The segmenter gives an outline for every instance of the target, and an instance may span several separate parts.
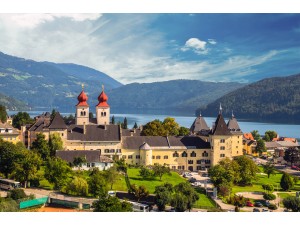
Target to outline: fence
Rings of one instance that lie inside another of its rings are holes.
[[[34,206],[41,205],[46,203],[48,199],[48,197],[42,197],[44,198],[40,198],[32,200],[31,200],[20,202],[19,208],[21,209],[28,208]]]

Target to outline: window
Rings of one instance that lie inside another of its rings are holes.
[[[136,159],[140,159],[140,155],[136,155]]]
[[[95,167],[95,163],[92,163],[92,167]]]
[[[178,166],[178,170],[181,170],[182,167],[180,166]]]
[[[225,154],[220,154],[221,159],[223,157],[225,157]]]
[[[107,164],[109,163],[105,163],[105,166],[109,165]]]
[[[64,133],[61,133],[62,138],[64,135]]]
[[[221,146],[220,149],[221,150],[225,150],[225,146]]]
[[[104,116],[106,116],[106,112],[104,112]]]
[[[155,159],[155,156],[152,156],[152,159]]]
[[[196,153],[193,151],[190,155],[190,157],[196,157]]]
[[[156,159],[160,159],[161,157],[160,156],[156,156]]]
[[[197,166],[196,169],[197,170],[201,170],[201,166]]]
[[[90,167],[90,163],[87,163],[87,167]]]
[[[182,157],[187,157],[187,153],[185,151],[182,153]]]
[[[176,168],[176,166],[172,166],[172,169],[175,170]]]
[[[193,164],[193,160],[188,160],[188,164]]]
[[[126,159],[126,155],[123,155],[122,158],[125,159]]]
[[[101,112],[101,116],[103,116],[103,112]]]
[[[166,155],[165,154],[164,159],[168,159],[168,156]]]
[[[132,159],[132,155],[128,155],[128,159]]]
[[[220,142],[221,143],[225,143],[225,139],[221,139]]]
[[[105,149],[104,151],[105,153],[109,153],[109,149]]]
[[[114,149],[109,149],[111,150],[108,152],[113,153],[116,151]]]
[[[237,151],[237,155],[239,152],[240,151]]]
[[[176,150],[173,154],[173,157],[179,157],[179,155]]]
[[[201,164],[201,160],[197,160],[196,162],[197,164]]]
[[[210,160],[205,160],[205,162],[204,160],[205,164],[210,164]],[[224,156],[225,156],[225,155],[224,154]]]
[[[208,154],[205,150],[202,154],[202,157],[208,157]]]

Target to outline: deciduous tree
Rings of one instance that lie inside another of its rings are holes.
[[[300,212],[300,198],[294,196],[290,196],[288,197],[284,199],[283,198],[283,203],[284,207],[288,209],[288,210],[292,210],[294,212]]]
[[[3,124],[4,123],[8,120],[7,119],[6,107],[2,105],[0,105],[0,120]]]
[[[31,118],[30,117],[28,113],[26,112],[18,112],[17,114],[13,116],[13,120],[12,123],[13,127],[20,129],[21,129],[21,126],[23,126],[27,124],[33,124],[34,122],[35,121]]]
[[[1,138],[0,141],[0,172],[3,173],[6,178],[8,178],[8,175],[12,173],[15,168],[15,161],[16,161],[18,156],[17,152],[18,150],[15,145],[9,142],[3,141]]]
[[[154,176],[158,176],[160,179],[161,180],[163,175],[166,174],[171,175],[170,168],[164,165],[157,164],[154,164],[153,168],[152,166],[153,173],[154,171]]]
[[[49,143],[50,156],[53,157],[56,155],[56,150],[63,150],[63,142],[59,133],[54,133],[52,134],[51,134],[49,138],[49,142],[48,145]]]
[[[133,192],[133,193],[137,199],[138,203],[139,202],[141,198],[146,197],[149,195],[149,191],[147,190],[145,186],[141,185],[142,186],[136,186],[138,185],[135,184],[131,185],[131,189]]]
[[[41,157],[44,161],[48,159],[50,155],[50,149],[48,143],[45,139],[45,135],[41,133],[38,133],[35,141],[33,141],[31,148],[32,150],[37,152]]]
[[[293,147],[291,148],[287,148],[289,149],[285,150],[284,155],[284,160],[291,163],[291,166],[295,163],[300,161],[300,152],[298,148]]]
[[[129,202],[119,200],[117,197],[114,197],[106,195],[107,196],[101,196],[98,201],[93,202],[93,203],[92,207],[94,208],[94,212],[131,212],[133,211],[132,206]]]
[[[259,130],[253,130],[251,133],[254,139],[257,141],[260,139],[261,139],[261,137],[258,131]]]
[[[107,170],[105,172],[106,181],[110,184],[110,189],[112,190],[114,184],[116,183],[120,176],[119,172],[118,172],[116,167],[114,166],[112,167],[111,167]]]
[[[275,171],[276,171],[274,164],[273,164],[269,162],[263,165],[263,169],[264,173],[266,173],[268,176],[269,179],[270,175],[275,175]]]
[[[66,193],[74,195],[83,196],[87,196],[88,194],[88,185],[87,181],[84,178],[76,176],[72,179],[72,181],[67,184],[66,189]]]
[[[166,205],[171,203],[172,195],[173,191],[173,187],[172,184],[166,183],[164,185],[158,186],[155,187],[155,192],[154,192],[156,195],[155,202],[157,206],[159,211],[164,211]]]
[[[108,188],[107,183],[105,180],[104,174],[97,170],[98,171],[93,171],[93,172],[90,176],[90,178],[88,182],[89,188],[89,192],[95,197],[104,196],[107,194]]]
[[[253,180],[257,179],[257,175],[256,175],[259,171],[259,169],[253,160],[252,160],[246,156],[239,156],[233,159],[238,163],[239,167],[239,169],[240,179],[238,183],[242,185],[251,185]]]

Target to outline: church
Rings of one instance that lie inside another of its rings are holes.
[[[96,111],[96,118],[89,118],[90,107],[88,103],[88,97],[84,91],[84,86],[77,98],[78,102],[75,109],[75,120],[67,125],[61,115],[57,112],[52,120],[50,117],[50,112],[36,117],[36,121],[31,127],[23,128],[23,135],[29,148],[38,133],[43,133],[48,140],[52,133],[58,133],[62,139],[63,143],[63,149],[57,149],[57,156],[71,162],[73,157],[83,156],[87,159],[91,158],[99,160],[96,162],[87,162],[86,166],[87,168],[100,164],[102,169],[106,169],[112,165],[114,159],[124,159],[127,164],[138,165],[154,165],[155,163],[168,165],[171,169],[197,171],[206,169],[216,164],[222,159],[226,157],[230,158],[243,154],[243,134],[234,115],[229,120],[227,125],[223,117],[221,106],[216,120],[212,128],[208,127],[202,114],[196,118],[190,129],[190,135],[186,136],[141,136],[139,129],[122,129],[120,125],[110,124],[110,107],[108,103],[108,97],[104,91],[103,85],[102,90],[98,97],[98,103],[95,107]],[[95,155],[90,158],[89,155]]]

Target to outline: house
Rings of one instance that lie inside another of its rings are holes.
[[[15,144],[20,141],[21,141],[20,136],[20,131],[12,126],[11,123],[7,122],[3,123],[0,121],[0,138],[1,138],[5,141],[7,141]]]
[[[57,150],[56,152],[56,156],[68,162],[69,163],[73,163],[75,158],[84,158],[86,162],[82,164],[81,169],[88,170],[93,168],[97,168],[100,170],[104,170],[108,169],[113,166],[113,160],[105,156],[102,156],[100,150]]]

